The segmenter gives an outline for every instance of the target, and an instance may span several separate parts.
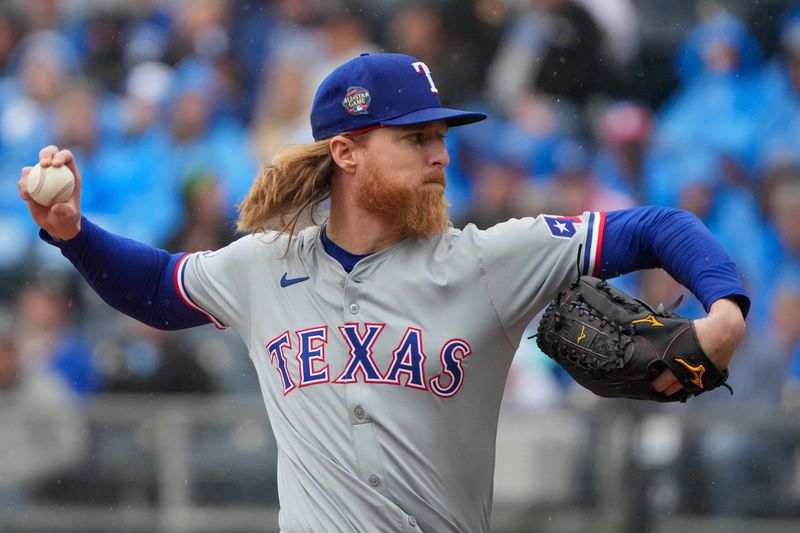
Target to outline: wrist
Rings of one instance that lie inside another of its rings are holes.
[[[78,220],[74,227],[63,234],[63,235],[56,237],[57,240],[66,241],[72,240],[80,234],[81,230],[81,219]]]
[[[70,241],[75,238],[81,233],[82,227],[82,216],[78,215],[74,223],[67,224],[62,227],[58,227],[56,231],[48,231],[46,230],[53,240],[60,242]]]
[[[740,307],[738,303],[731,299],[727,298],[722,298],[717,300],[710,306],[708,318],[720,327],[732,333],[743,335],[745,328],[745,320]]]
[[[723,298],[716,301],[710,306],[709,313],[706,317],[694,321],[695,330],[700,346],[709,358],[721,369],[727,368],[734,354],[735,350],[745,333],[745,321],[739,306],[734,300]]]
[[[39,235],[42,240],[51,244],[58,245],[72,241],[78,238],[82,233],[83,229],[83,217],[81,216],[71,228],[60,228],[56,231],[49,231],[44,228],[40,229]]]

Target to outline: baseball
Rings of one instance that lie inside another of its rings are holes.
[[[37,163],[29,173],[27,179],[27,191],[35,202],[44,206],[50,206],[56,203],[63,202],[69,199],[73,192],[75,183],[74,176],[70,169],[66,165],[58,167],[51,166],[43,168]]]

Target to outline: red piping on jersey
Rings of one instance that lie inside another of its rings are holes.
[[[173,279],[176,291],[182,302],[190,308],[199,312],[206,316],[209,320],[218,329],[223,330],[227,328],[218,320],[210,314],[192,302],[188,298],[188,292],[186,296],[182,289],[182,284],[180,283],[179,276],[182,266],[190,256],[191,254],[188,253],[180,258],[175,267],[173,274]]]
[[[601,257],[605,219],[605,212],[598,212],[599,218],[597,226],[596,239],[597,237],[596,251],[594,261],[595,262],[593,272],[593,277],[599,277],[601,270]]]

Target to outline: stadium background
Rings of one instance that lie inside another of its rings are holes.
[[[736,259],[754,301],[746,338],[733,366],[734,397],[720,390],[679,407],[596,400],[571,384],[529,341],[523,343],[510,376],[499,429],[494,531],[796,531],[800,524],[800,133],[800,8],[788,1],[554,0],[289,0],[255,1],[10,0],[0,4],[0,531],[268,531],[276,529],[275,450],[250,362],[237,340],[206,327],[179,333],[156,332],[110,311],[89,291],[55,250],[41,243],[15,188],[21,166],[35,163],[39,148],[51,143],[74,150],[84,178],[83,210],[107,229],[174,251],[214,249],[232,240],[235,206],[260,166],[284,143],[309,141],[308,109],[314,89],[328,70],[363,51],[402,51],[427,62],[446,105],[486,110],[492,119],[448,134],[453,161],[448,173],[452,217],[457,226],[472,220],[481,228],[513,216],[615,209],[647,204],[678,206],[698,214]],[[671,302],[683,291],[663,273],[654,271],[625,277],[615,283],[653,302]],[[679,311],[698,317],[700,305],[690,296]]]

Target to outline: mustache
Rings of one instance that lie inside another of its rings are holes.
[[[426,174],[423,179],[423,183],[427,184],[430,183],[434,183],[442,185],[444,188],[447,184],[446,176],[444,170],[439,170]]]

